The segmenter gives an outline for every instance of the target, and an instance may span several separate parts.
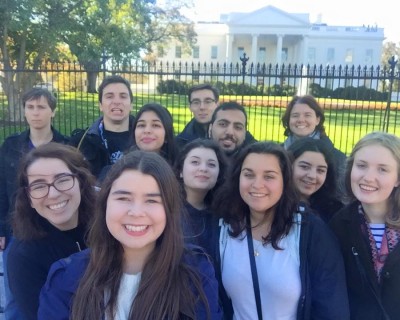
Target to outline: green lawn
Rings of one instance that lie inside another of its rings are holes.
[[[379,109],[359,110],[341,110],[325,109],[326,120],[325,125],[327,133],[334,143],[336,147],[348,154],[359,138],[369,132],[382,129],[384,110]],[[54,122],[54,126],[63,133],[69,135],[74,128],[84,128],[91,124],[99,115],[97,94],[79,93],[64,93],[59,96],[57,111]],[[249,122],[248,127],[257,140],[272,140],[280,143],[285,139],[280,119],[285,107],[276,107],[258,106],[257,97],[246,97],[246,101],[253,100],[250,107],[246,107],[248,114]],[[187,107],[187,97],[182,95],[155,95],[137,95],[134,102],[133,115],[144,104],[150,102],[156,102],[166,106],[173,115],[176,133],[180,132],[191,118],[191,114]],[[0,121],[0,142],[2,143],[5,137],[12,133],[23,130],[25,126],[11,126]],[[389,132],[399,134],[400,130],[396,128],[399,122],[397,109],[390,112]],[[4,120],[5,99],[0,97],[0,120]],[[241,97],[224,97],[224,101],[237,98],[240,102]],[[287,105],[285,101],[280,105]]]

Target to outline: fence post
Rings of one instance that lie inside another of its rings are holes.
[[[398,59],[396,56],[392,56],[388,61],[389,65],[390,65],[389,84],[389,89],[387,103],[385,112],[384,116],[383,127],[383,131],[388,132],[389,127],[390,113],[390,108],[392,95],[394,78],[395,74],[395,67],[398,61]]]
[[[246,66],[247,62],[249,59],[250,58],[246,57],[246,53],[243,53],[243,57],[240,57],[240,61],[242,62],[242,101],[241,103],[243,106],[244,102],[244,98],[245,82],[246,70]]]

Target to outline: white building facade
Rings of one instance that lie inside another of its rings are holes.
[[[241,63],[240,59],[245,52],[249,62],[247,63],[281,65],[295,64],[331,66],[360,66],[375,67],[380,65],[384,36],[384,30],[375,26],[331,26],[321,23],[310,23],[309,14],[288,13],[272,6],[267,6],[253,12],[247,13],[233,13],[221,16],[220,22],[210,22],[196,23],[197,42],[190,54],[182,52],[182,46],[178,43],[171,43],[170,47],[163,50],[157,57],[157,62],[222,63]]]

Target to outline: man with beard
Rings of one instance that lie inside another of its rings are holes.
[[[246,130],[247,122],[247,115],[245,109],[239,103],[232,101],[230,102],[222,103],[216,108],[212,116],[209,131],[209,137],[218,143],[218,144],[228,157],[230,157],[237,153],[241,148],[256,141],[254,137]]]

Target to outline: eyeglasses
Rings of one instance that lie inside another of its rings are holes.
[[[208,107],[209,106],[216,102],[216,100],[209,98],[203,101],[196,99],[195,99],[191,101],[190,102],[191,105],[195,107],[197,107],[201,106],[202,103],[203,105]]]
[[[29,194],[31,198],[36,199],[40,199],[46,197],[49,193],[50,187],[53,186],[56,190],[60,192],[69,190],[73,188],[75,183],[75,179],[76,175],[72,174],[65,174],[55,179],[52,183],[46,183],[42,182],[34,183],[29,186],[25,188]]]

